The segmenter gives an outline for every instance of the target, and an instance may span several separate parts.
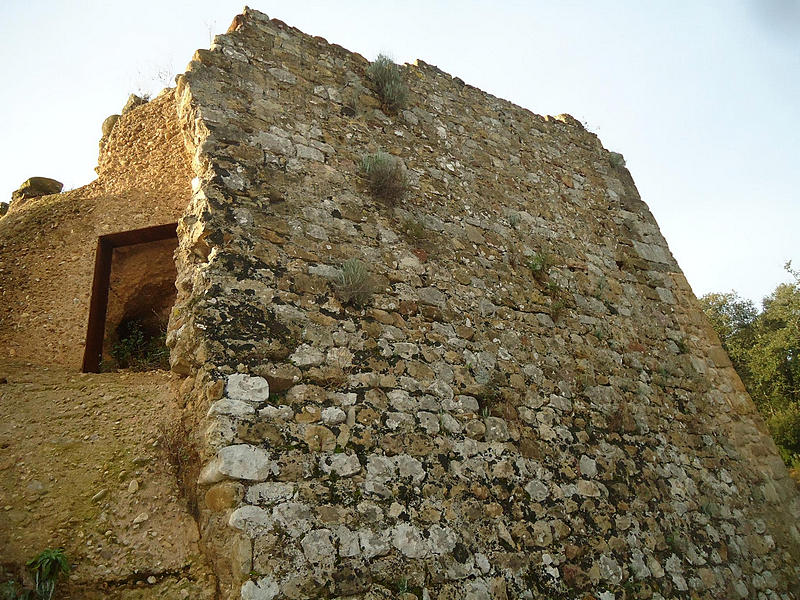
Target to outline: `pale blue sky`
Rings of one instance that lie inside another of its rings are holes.
[[[796,0],[621,0],[470,2],[254,1],[251,6],[312,34],[372,58],[382,50],[402,63],[420,58],[484,90],[542,114],[570,113],[598,134],[606,147],[623,153],[642,196],[652,210],[696,294],[734,289],[757,301],[786,278],[782,265],[791,258],[800,267],[800,193],[798,189],[800,146],[800,2]],[[0,108],[3,142],[0,146],[0,198],[5,200],[29,175],[51,176],[74,188],[92,181],[102,120],[122,107],[129,93],[141,89],[157,92],[161,85],[153,81],[159,70],[182,71],[196,48],[209,46],[210,34],[223,32],[243,4],[224,0],[108,2],[84,0],[1,0],[0,5]]]

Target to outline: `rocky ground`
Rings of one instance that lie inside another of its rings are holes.
[[[82,374],[55,366],[48,367],[19,362],[0,361],[0,578],[0,583],[19,576],[22,564],[45,548],[63,547],[73,567],[68,579],[58,586],[60,598],[214,598],[215,582],[199,548],[197,526],[178,490],[176,479],[163,448],[162,427],[178,422],[180,413],[170,389],[170,375],[166,372]]]

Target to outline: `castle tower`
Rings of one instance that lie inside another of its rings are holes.
[[[90,362],[103,346],[103,333],[158,292],[158,311],[169,310],[172,277],[178,279],[167,339],[189,436],[201,459],[180,476],[196,509],[201,544],[218,580],[218,598],[252,600],[316,598],[470,600],[531,598],[800,600],[800,498],[774,445],[619,155],[608,151],[571,116],[543,117],[483,92],[421,61],[399,69],[408,93],[404,104],[379,98],[365,58],[247,8],[208,50],[198,51],[174,89],[106,124],[96,183],[58,198],[32,199],[0,220],[0,257],[7,294],[0,309],[0,343],[20,358],[50,361],[77,369],[88,353],[82,342],[91,313],[100,327]],[[107,264],[119,266],[120,300],[98,311],[92,288],[109,291]],[[46,265],[63,247],[70,250],[59,269],[43,268],[30,278],[30,264]],[[163,246],[108,254],[146,238]],[[29,238],[32,225],[59,235]],[[176,272],[170,259],[177,220]]]
[[[403,591],[419,598],[798,598],[798,496],[775,447],[621,160],[570,116],[543,117],[489,95],[421,61],[402,70],[410,91],[407,104],[391,115],[372,92],[366,59],[248,9],[208,51],[199,51],[178,84],[180,118],[193,149],[194,196],[179,226],[179,295],[171,325],[172,367],[188,377],[184,391],[206,459],[199,481],[201,524],[227,598],[384,598]],[[371,191],[362,161],[381,150],[403,162],[409,188],[402,201],[380,200]],[[357,279],[366,270],[371,286],[366,295]]]

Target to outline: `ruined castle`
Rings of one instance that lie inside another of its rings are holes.
[[[492,96],[422,61],[402,68],[409,101],[395,113],[383,109],[370,84],[367,59],[248,8],[209,49],[198,51],[174,87],[109,124],[98,167],[99,181],[74,192],[32,200],[0,219],[0,251],[5,287],[0,344],[14,356],[93,370],[107,348],[107,335],[130,316],[167,315],[171,370],[183,379],[178,389],[190,440],[201,456],[190,486],[202,546],[216,576],[218,598],[252,600],[316,598],[493,599],[800,599],[800,497],[758,415],[622,161],[568,114],[546,118]],[[409,189],[401,202],[386,202],[371,194],[361,161],[381,150],[401,161]],[[369,295],[355,303],[343,292],[345,266],[356,264],[368,275]],[[36,261],[52,266],[32,281],[23,267]],[[37,226],[36,240],[20,233]]]

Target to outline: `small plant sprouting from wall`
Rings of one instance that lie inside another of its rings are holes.
[[[352,304],[356,306],[363,306],[368,302],[374,291],[374,285],[367,268],[362,261],[355,259],[350,259],[344,262],[334,283],[335,289],[342,302]]]
[[[350,117],[356,117],[363,111],[360,98],[365,89],[359,84],[355,84],[346,88],[343,94],[343,104],[342,115]]]
[[[371,63],[367,70],[367,74],[373,85],[375,91],[382,103],[384,109],[394,114],[405,105],[408,97],[408,88],[403,80],[400,68],[387,56],[380,54],[375,61]]]
[[[547,276],[550,268],[554,263],[553,257],[549,254],[545,253],[535,253],[527,260],[526,265],[529,268],[536,279],[541,280]]]
[[[564,310],[569,307],[569,294],[566,288],[562,287],[558,282],[550,280],[546,285],[544,291],[550,298],[550,305],[549,309],[552,320],[557,322],[563,314]]]
[[[55,591],[55,586],[60,576],[69,572],[70,566],[66,556],[62,548],[52,549],[47,548],[27,563],[28,568],[32,571],[34,578],[36,596],[44,600],[51,600]]]
[[[425,246],[428,239],[428,232],[423,223],[411,218],[407,218],[401,225],[401,232],[405,235],[409,242],[418,247],[422,247]]]
[[[371,194],[376,198],[385,201],[388,205],[393,205],[403,198],[408,190],[408,180],[401,159],[380,150],[379,152],[366,155],[362,158],[361,169],[367,179]]]
[[[553,321],[558,321],[562,315],[564,310],[566,307],[566,302],[563,300],[555,298],[551,300],[550,307],[550,315]]]

